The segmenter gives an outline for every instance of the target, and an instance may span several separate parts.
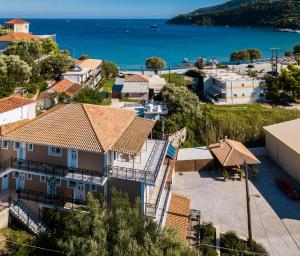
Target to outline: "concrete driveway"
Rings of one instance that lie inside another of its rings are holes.
[[[260,157],[262,163],[259,167],[261,171],[260,175],[255,182],[250,182],[252,220],[253,238],[258,242],[264,245],[270,254],[275,256],[293,256],[300,255],[300,201],[292,201],[276,187],[275,179],[283,175],[282,170],[278,167],[267,157]],[[199,173],[184,173],[182,177],[176,172],[172,190],[191,197],[191,206],[192,208],[201,210],[202,220],[212,222],[220,227],[221,232],[232,230],[236,231],[239,236],[246,238],[248,234],[247,231],[247,219],[245,185],[245,181],[230,181],[224,182],[217,173],[207,172]]]

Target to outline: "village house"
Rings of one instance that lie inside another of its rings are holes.
[[[152,76],[136,74],[134,75],[130,75],[125,78],[120,78],[116,80],[115,86],[117,89],[118,87],[119,97],[129,99],[135,99],[148,100],[159,93],[166,84],[166,82],[164,78],[160,78],[159,76],[155,75]]]
[[[203,71],[204,75],[204,95],[207,99],[216,104],[245,104],[249,103],[260,102],[264,100],[264,81],[256,78],[245,75],[241,75],[237,73],[230,71],[222,69],[208,69]]]
[[[173,156],[168,156],[169,141],[165,140],[155,140],[151,139],[152,128],[156,122],[137,117],[134,111],[101,107],[97,105],[81,104],[69,104],[67,105],[58,105],[32,120],[27,120],[2,126],[1,133],[2,146],[0,151],[1,173],[0,171],[1,189],[7,191],[7,196],[16,196],[16,190],[22,203],[20,207],[40,214],[55,205],[63,209],[86,204],[88,191],[96,195],[102,194],[106,201],[110,202],[111,192],[114,187],[119,190],[128,193],[129,197],[133,203],[139,197],[142,212],[148,216],[160,221],[164,214],[164,206],[169,194],[165,188],[170,169],[170,160]],[[31,221],[26,224],[32,226]]]
[[[36,117],[36,102],[33,100],[25,98],[18,96],[11,96],[6,98],[0,99],[0,125],[4,125],[10,123],[15,122],[26,119],[32,119]]]
[[[86,60],[80,61],[76,61],[76,63],[74,67],[66,73],[62,74],[62,80],[67,79],[74,82],[75,83],[80,84],[84,84],[88,87],[92,88],[96,88],[101,80],[102,60],[94,59],[88,59]]]
[[[5,50],[12,42],[23,40],[41,40],[47,38],[51,38],[55,40],[55,35],[34,35],[30,33],[30,23],[19,18],[17,18],[12,20],[4,22],[4,28],[12,31],[12,32],[6,35],[4,35],[0,36],[0,52]]]

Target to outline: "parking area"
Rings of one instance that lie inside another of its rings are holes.
[[[276,186],[275,179],[284,175],[283,171],[277,166],[267,157],[258,157],[262,162],[259,167],[260,173],[256,180],[250,182],[250,188],[253,236],[256,241],[264,245],[270,254],[275,256],[293,256],[300,255],[300,201],[292,201]],[[231,180],[224,182],[220,174],[212,172],[203,172],[199,173],[185,173],[182,175],[176,173],[172,189],[175,192],[191,197],[191,208],[201,210],[202,221],[212,222],[220,227],[221,232],[232,230],[236,231],[239,236],[246,238],[248,233],[245,185],[245,181]]]

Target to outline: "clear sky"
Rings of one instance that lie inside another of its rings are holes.
[[[200,7],[212,5],[226,1],[224,0],[146,0],[0,0],[0,18],[20,17],[27,18],[168,18],[178,14],[194,10]]]

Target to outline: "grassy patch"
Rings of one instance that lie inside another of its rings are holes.
[[[168,82],[166,83],[172,83],[178,86],[187,86],[187,87],[191,86],[192,82],[193,81],[187,80],[185,80],[184,77],[176,73],[172,73],[169,75],[170,74],[165,74],[161,75],[162,78],[166,78],[164,79]]]
[[[115,78],[111,78],[113,79],[107,80],[105,81],[104,85],[101,89],[101,93],[102,92],[112,93],[112,89],[115,83],[116,79]]]

